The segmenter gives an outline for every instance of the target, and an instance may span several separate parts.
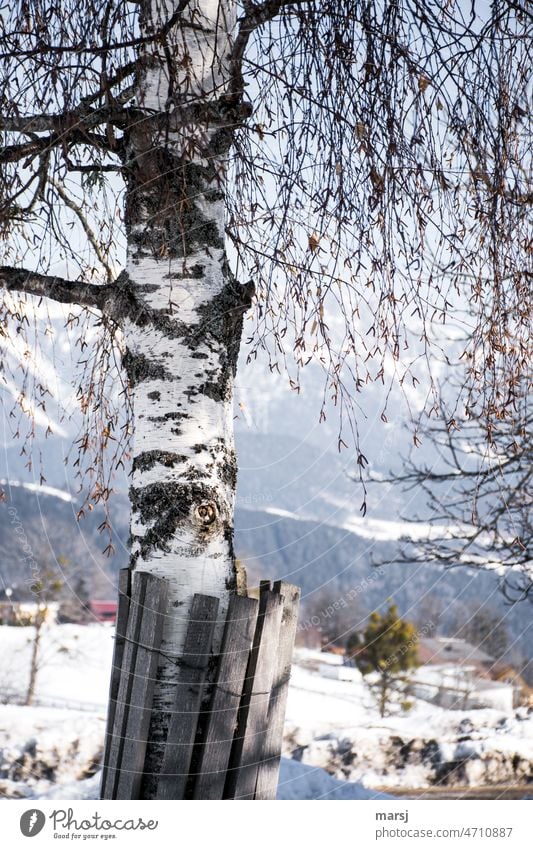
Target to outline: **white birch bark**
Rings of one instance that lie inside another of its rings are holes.
[[[124,321],[125,364],[134,393],[134,431],[131,539],[131,567],[166,578],[170,586],[169,613],[165,623],[146,772],[157,771],[178,668],[170,659],[181,657],[189,605],[196,591],[220,598],[219,623],[215,636],[215,649],[220,639],[230,593],[237,589],[232,537],[236,465],[233,441],[232,391],[244,312],[250,294],[231,277],[224,248],[224,202],[225,158],[230,138],[226,130],[203,123],[170,133],[162,124],[157,131],[140,122],[129,138],[131,156],[127,203],[128,259],[126,276],[136,304]],[[234,18],[225,3],[199,0],[184,7],[180,21],[167,35],[167,46],[147,47],[139,83],[138,104],[148,113],[168,114],[176,103],[219,99],[224,93]],[[174,13],[179,0],[151,0],[142,11],[142,32],[149,33]],[[143,796],[152,797],[156,788],[149,779]]]

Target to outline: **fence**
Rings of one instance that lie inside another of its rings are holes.
[[[156,794],[159,799],[275,799],[281,752],[283,727],[299,601],[299,588],[284,582],[261,582],[259,599],[233,595],[227,612],[222,643],[213,674],[211,648],[218,607],[217,598],[196,594],[193,599],[182,660],[176,684],[175,697]],[[119,602],[106,735],[101,799],[141,799],[144,765],[167,593],[165,581],[147,573],[136,572],[132,583],[130,570],[122,570],[119,576]]]

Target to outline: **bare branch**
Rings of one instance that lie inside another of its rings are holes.
[[[310,5],[309,0],[268,0],[258,6],[252,3],[245,3],[245,13],[239,21],[239,29],[234,45],[231,60],[233,80],[232,90],[235,95],[241,94],[243,90],[243,83],[242,68],[244,56],[251,36],[254,31],[277,16],[282,9],[292,6],[297,7],[302,4]]]
[[[58,134],[42,141],[38,138],[27,145],[11,146],[2,151],[0,158],[10,161],[20,158],[24,149],[31,154],[33,148],[38,149],[42,145],[63,142],[75,131],[79,140],[81,133],[85,133],[103,124],[109,124],[124,130],[143,125],[146,129],[158,129],[162,131],[176,131],[188,126],[200,123],[208,125],[239,126],[252,112],[251,104],[246,102],[238,106],[230,103],[225,98],[215,101],[167,104],[171,110],[167,113],[151,113],[135,108],[123,108],[112,106],[91,110],[84,107],[58,115],[11,116],[7,117],[0,117],[0,131],[17,132],[24,134],[32,134],[42,132],[50,132]]]
[[[35,47],[19,51],[18,58],[30,58],[46,54],[57,55],[74,54],[77,58],[85,55],[94,56],[112,54],[117,51],[122,51],[127,48],[139,48],[158,41],[167,34],[179,23],[181,27],[194,31],[203,32],[203,26],[191,20],[185,21],[181,20],[182,13],[189,3],[189,0],[180,0],[175,11],[155,33],[149,35],[124,39],[101,44],[93,44],[89,45],[85,42],[74,44],[64,44],[60,45],[39,41]],[[1,52],[0,56],[1,60],[13,58],[9,52]]]
[[[100,286],[76,281],[70,281],[57,276],[42,275],[27,269],[11,268],[13,267],[0,267],[0,286],[10,292],[18,292],[46,298],[57,302],[90,308],[95,308],[105,312],[113,287],[109,284]]]
[[[116,126],[123,127],[132,119],[143,117],[143,113],[132,110],[113,106],[91,110],[85,107],[61,114],[55,115],[44,114],[28,116],[0,116],[0,130],[24,133],[52,132],[64,135],[73,129],[90,130],[103,123],[110,123]]]
[[[78,218],[88,239],[94,250],[100,262],[105,269],[110,281],[113,276],[113,272],[109,264],[107,256],[98,240],[87,219],[87,217],[82,207],[73,200],[57,181],[50,177],[49,182],[53,187],[66,206],[72,210]]]

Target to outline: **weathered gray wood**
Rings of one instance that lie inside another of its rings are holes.
[[[265,609],[267,597],[271,585],[269,581],[260,581],[259,608],[250,656],[243,686],[243,691],[237,717],[237,722],[235,730],[226,779],[223,799],[234,799],[241,761],[249,709],[263,626],[265,621]]]
[[[122,668],[117,696],[113,728],[109,750],[108,773],[105,790],[107,799],[115,799],[122,763],[122,757],[135,670],[135,662],[141,627],[145,593],[149,575],[141,572],[136,574],[132,589],[126,633],[122,659]]]
[[[197,776],[194,784],[193,799],[222,799],[226,777],[241,698],[256,625],[259,604],[257,600],[235,595],[231,599],[226,620],[219,665],[213,694],[209,709],[201,718],[201,737],[197,741],[199,754],[194,766]]]
[[[130,700],[115,799],[139,799],[141,788],[154,691],[164,619],[166,611],[165,603],[168,596],[168,586],[166,581],[150,574],[146,578],[142,606],[139,636],[131,685]],[[134,587],[140,573],[134,575]]]
[[[131,587],[131,570],[127,568],[119,571],[118,580],[118,606],[115,631],[115,638],[111,674],[105,744],[102,771],[102,780],[100,798],[109,798],[106,794],[106,786],[109,774],[108,767],[111,742],[112,738],[121,673],[123,666],[123,657],[130,601]]]
[[[187,784],[207,670],[211,654],[212,639],[219,603],[217,598],[196,594],[193,599],[182,659],[173,711],[170,721],[162,768],[158,780],[157,799],[184,799]]]
[[[211,654],[212,638],[218,607],[218,599],[198,595],[194,597],[187,636],[157,795],[158,799],[180,799],[186,796],[198,799],[266,799],[275,798],[292,650],[296,627],[299,594],[297,588],[278,581],[271,591],[269,582],[261,581],[260,602],[234,595],[230,604],[210,707],[201,711]],[[102,786],[102,798],[139,799],[161,637],[166,582],[144,573],[137,573],[131,591],[129,570],[123,570],[119,578],[119,603]]]
[[[265,583],[261,582],[260,608],[243,696],[238,716],[238,725],[231,756],[225,791],[225,798],[243,799],[254,799],[256,779],[266,732],[269,702],[275,663],[283,605],[283,598],[278,594],[265,589]]]
[[[275,799],[277,788],[282,747],[283,731],[290,676],[292,656],[297,625],[300,593],[299,587],[279,581],[274,583],[274,592],[280,594],[283,599],[283,610],[281,622],[276,665],[268,709],[267,728],[263,743],[262,758],[258,770],[254,799]]]

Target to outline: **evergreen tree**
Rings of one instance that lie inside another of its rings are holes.
[[[407,679],[406,674],[418,665],[418,637],[416,627],[399,616],[397,606],[391,602],[388,609],[383,615],[376,610],[370,615],[369,622],[363,634],[352,633],[347,642],[347,652],[354,659],[357,666],[364,676],[373,674],[378,680],[370,686],[377,688],[380,716],[385,716],[395,691],[403,689]]]

